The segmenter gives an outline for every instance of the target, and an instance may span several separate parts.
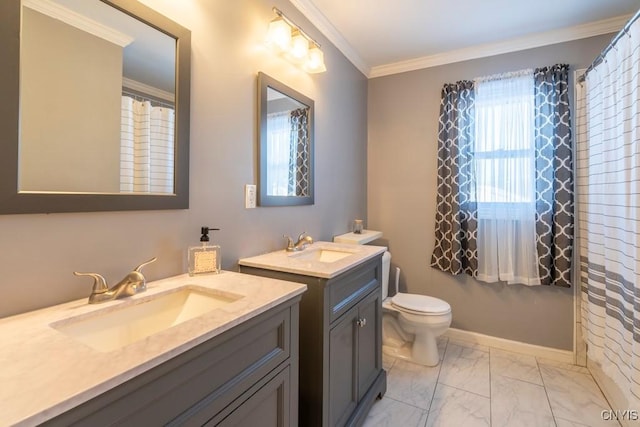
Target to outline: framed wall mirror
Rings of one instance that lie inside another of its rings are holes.
[[[0,147],[0,214],[169,209],[188,209],[189,155],[190,52],[190,31],[143,4],[129,0],[10,0],[0,2],[0,58],[0,91],[3,101],[0,113],[0,134],[4,135]]]
[[[259,147],[258,151],[259,177],[258,205],[266,206],[312,205],[314,201],[314,166],[313,162],[314,144],[314,101],[271,77],[263,73],[258,73],[258,111]]]

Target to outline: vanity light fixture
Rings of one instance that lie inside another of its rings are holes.
[[[291,44],[291,26],[281,18],[274,18],[269,25],[266,43],[270,48],[279,53],[288,51]]]
[[[275,52],[282,55],[295,65],[300,67],[308,73],[320,73],[326,71],[326,67],[324,63],[324,56],[319,44],[288,18],[277,8],[273,6],[273,11],[278,16],[270,22],[267,37],[266,44]]]
[[[306,61],[309,49],[309,42],[298,30],[294,30],[294,34],[292,38],[291,46],[287,54],[288,58],[293,62],[297,64],[302,64]]]

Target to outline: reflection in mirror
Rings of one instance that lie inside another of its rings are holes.
[[[175,66],[176,40],[144,23],[98,0],[23,0],[20,58],[20,105],[21,111],[19,177],[19,191],[24,192],[127,193],[174,194]]]
[[[259,82],[260,158],[259,205],[264,206],[279,206],[313,204],[313,118],[314,104],[312,100],[264,74],[259,72]]]
[[[266,195],[271,196],[309,196],[308,172],[309,168],[308,137],[309,107],[268,86],[267,91],[267,154],[266,163],[268,172],[266,186]]]
[[[0,132],[5,140],[0,146],[0,214],[169,209],[188,209],[190,69],[190,31],[136,0],[0,0],[0,91],[1,97]]]

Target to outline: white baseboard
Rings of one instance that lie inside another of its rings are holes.
[[[449,328],[444,335],[452,339],[468,341],[478,344],[485,345],[505,350],[544,358],[565,363],[574,364],[574,352],[567,350],[563,350],[547,347],[530,344],[482,334],[453,328]]]

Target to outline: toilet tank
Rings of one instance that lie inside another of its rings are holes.
[[[379,231],[369,230],[364,229],[361,234],[357,234],[352,232],[336,236],[332,239],[336,243],[354,244],[361,245],[369,243],[382,237],[383,233]]]

